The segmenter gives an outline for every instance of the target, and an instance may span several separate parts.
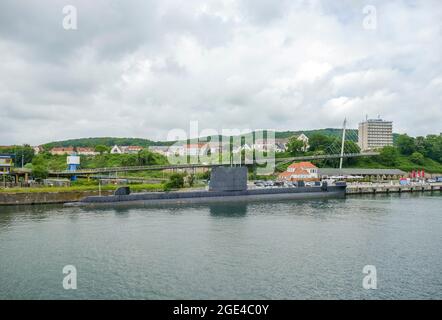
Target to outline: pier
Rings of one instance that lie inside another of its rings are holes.
[[[442,192],[442,183],[412,183],[408,185],[401,185],[398,183],[350,183],[347,186],[346,194],[374,194],[381,193],[385,194],[392,193],[418,192],[429,192],[433,191]]]

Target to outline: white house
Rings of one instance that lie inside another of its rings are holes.
[[[169,154],[169,146],[149,146],[148,150],[152,152],[156,153],[166,156],[170,155]]]
[[[115,145],[111,150],[110,153],[113,154],[136,154],[140,151],[143,150],[143,147],[139,146],[119,146]]]
[[[121,146],[120,148],[122,152],[122,153],[129,154],[136,154],[144,149],[140,146]]]
[[[121,154],[123,153],[121,149],[116,145],[113,147],[112,148],[110,152],[112,154]]]
[[[301,133],[297,138],[297,140],[299,140],[303,142],[304,144],[303,150],[304,152],[308,150],[310,146],[309,145],[309,139],[305,134]]]

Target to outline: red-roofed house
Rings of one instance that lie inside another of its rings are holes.
[[[184,146],[184,149],[185,155],[193,156],[197,156],[199,155],[201,156],[205,154],[208,147],[207,143],[200,142],[198,143],[188,144]]]
[[[289,166],[286,171],[281,173],[278,177],[280,180],[291,181],[296,181],[300,180],[305,181],[316,181],[319,177],[318,172],[318,168],[310,162],[301,162],[297,163],[294,163]]]
[[[55,147],[51,149],[50,152],[51,155],[66,155],[70,154],[74,152],[74,148],[72,147]]]

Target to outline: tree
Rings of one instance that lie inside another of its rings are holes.
[[[94,150],[97,152],[100,152],[98,153],[102,154],[109,151],[109,147],[108,147],[105,145],[97,145]]]
[[[45,167],[41,165],[37,165],[33,167],[32,174],[33,175],[35,179],[45,179],[48,177],[49,173],[46,167]]]
[[[415,152],[409,157],[410,161],[414,162],[414,163],[422,165],[424,163],[424,159],[425,159],[423,155],[422,154],[418,152]]]
[[[155,164],[155,160],[154,155],[153,153],[145,149],[144,149],[138,152],[138,161],[139,165],[143,166],[146,165],[150,165]]]
[[[122,160],[121,161],[121,165],[125,167],[136,166],[137,166],[138,162],[138,158],[137,155],[133,154],[127,154],[129,155],[124,154],[122,155],[120,155]]]
[[[314,133],[309,139],[309,150],[311,151],[315,151],[324,150],[330,145],[334,142],[335,138],[324,135],[319,133]]]
[[[189,187],[193,187],[195,182],[195,176],[194,174],[190,174],[187,178],[187,182],[189,186]]]
[[[416,151],[415,139],[411,137],[410,137],[406,134],[401,134],[403,135],[399,135],[396,141],[396,145],[400,153],[404,155],[410,155],[414,152]]]
[[[424,155],[436,161],[441,162],[442,162],[442,135],[428,135],[426,138],[424,143],[425,147],[424,146],[425,151]]]
[[[303,152],[305,146],[303,141],[297,139],[297,137],[293,136],[289,139],[289,140],[287,144],[287,151],[293,156],[295,156]]]
[[[415,150],[420,153],[424,155],[425,155],[425,146],[426,138],[422,136],[419,136],[415,138]]]
[[[34,157],[34,152],[33,148],[29,145],[26,144],[22,146],[15,146],[7,147],[2,149],[2,153],[7,153],[16,155],[15,156],[14,161],[14,165],[17,167],[21,167],[23,162],[23,165],[26,165],[27,163],[31,163]]]
[[[143,166],[144,165],[155,165],[168,164],[168,160],[165,156],[158,153],[155,153],[150,151],[146,149],[144,149],[138,152],[138,164]]]
[[[399,155],[399,153],[396,147],[390,146],[385,146],[387,147],[383,147],[380,151],[379,159],[380,163],[381,163],[387,166],[392,166],[396,165]]]

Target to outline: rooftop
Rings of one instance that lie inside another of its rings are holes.
[[[293,163],[288,167],[291,168],[318,168],[315,165],[310,162],[299,162],[297,163]]]
[[[345,168],[341,169],[335,168],[319,168],[318,170],[320,175],[332,176],[337,175],[404,175],[407,173],[403,171],[398,169],[377,169]]]

